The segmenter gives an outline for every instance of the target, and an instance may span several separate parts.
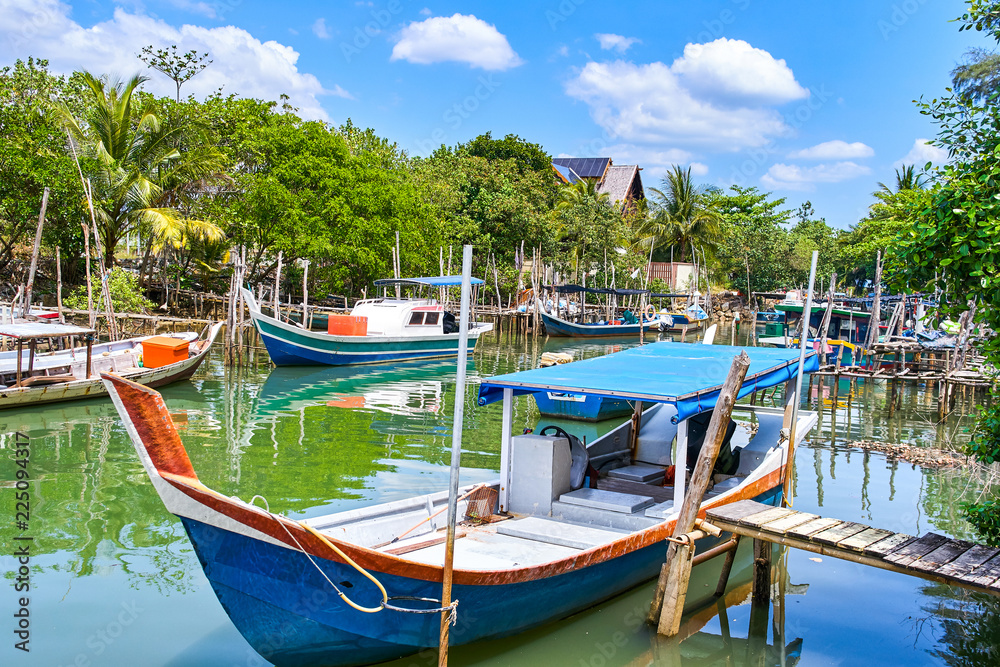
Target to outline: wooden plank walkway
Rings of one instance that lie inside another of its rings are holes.
[[[776,508],[753,501],[744,500],[707,511],[707,520],[723,530],[740,536],[789,546],[878,568],[993,594],[1000,595],[1000,549],[929,533],[919,538],[903,534],[784,508]]]

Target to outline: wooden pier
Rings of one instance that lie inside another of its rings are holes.
[[[755,589],[754,599],[768,591],[757,591],[757,581],[770,583],[770,568],[768,543],[775,543],[882,569],[1000,596],[1000,549],[930,533],[919,537],[871,527],[864,524],[823,517],[786,508],[776,508],[747,499],[707,511],[707,519],[711,524],[740,538],[749,538],[755,541]]]

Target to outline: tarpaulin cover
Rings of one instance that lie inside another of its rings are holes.
[[[679,421],[713,408],[735,357],[744,350],[752,362],[737,397],[743,397],[755,391],[783,383],[797,375],[799,350],[778,348],[745,348],[728,346],[665,342],[658,342],[599,357],[488,378],[479,387],[479,405],[485,405],[501,400],[504,388],[512,388],[515,396],[544,391],[557,391],[673,404],[677,407]],[[807,349],[805,372],[813,372],[819,369],[818,355]]]
[[[374,285],[377,287],[400,285],[415,285],[435,287],[445,287],[460,286],[462,281],[462,275],[456,275],[452,276],[424,277],[391,279],[380,279],[375,281]],[[479,285],[484,284],[484,280],[472,276],[471,281],[471,285]]]

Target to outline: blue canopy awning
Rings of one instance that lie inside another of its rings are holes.
[[[379,279],[373,283],[377,287],[400,285],[411,285],[437,287],[445,287],[460,286],[462,281],[462,275],[456,275],[452,276],[423,277],[391,279]],[[471,277],[471,285],[479,285],[484,284],[484,280],[477,278]]]
[[[504,388],[512,388],[515,396],[544,391],[557,391],[672,404],[676,406],[678,422],[714,407],[735,357],[743,350],[749,355],[751,363],[738,397],[743,397],[755,391],[783,383],[797,375],[799,350],[779,348],[745,348],[728,346],[665,342],[658,342],[599,357],[543,368],[496,376],[483,381],[479,389],[479,405],[485,405],[501,400]],[[805,372],[816,372],[819,367],[818,355],[813,351],[806,351]]]

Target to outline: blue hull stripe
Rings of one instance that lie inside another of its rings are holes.
[[[411,614],[388,610],[366,615],[345,605],[302,553],[183,518],[183,523],[213,589],[238,630],[262,656],[280,667],[306,667],[362,665],[401,657],[438,645],[440,616],[436,614]],[[507,636],[563,618],[619,594],[658,575],[665,549],[660,542],[602,563],[537,580],[502,585],[455,585],[452,598],[459,600],[458,625],[451,630],[452,645]],[[324,572],[358,604],[376,606],[380,597],[377,590],[353,568],[337,562],[317,559]],[[373,571],[392,596],[440,598],[441,584]],[[780,486],[757,497],[759,501],[777,506],[781,495]],[[703,540],[698,549],[710,548],[713,544]]]

